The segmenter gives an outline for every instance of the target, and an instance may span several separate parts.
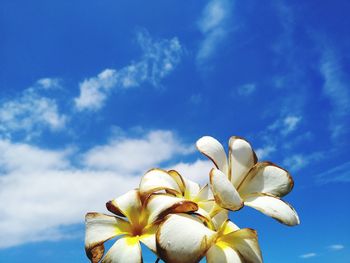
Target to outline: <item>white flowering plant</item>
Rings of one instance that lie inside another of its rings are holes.
[[[85,249],[88,257],[92,263],[138,263],[142,262],[141,242],[158,256],[158,260],[171,263],[193,263],[198,262],[205,257],[208,263],[240,263],[249,262],[256,263],[263,262],[256,231],[249,228],[241,229],[229,219],[229,212],[234,213],[246,206],[252,207],[286,225],[291,226],[300,224],[298,215],[291,205],[280,199],[292,190],[294,183],[288,171],[270,162],[258,162],[256,155],[249,142],[242,138],[234,136],[229,139],[229,151],[227,156],[223,147],[214,137],[204,136],[197,141],[196,145],[198,150],[213,162],[213,167],[209,173],[209,184],[202,186],[183,176],[174,170],[151,169],[143,175],[138,188],[130,191],[119,197],[106,203],[107,208],[111,215],[93,212],[87,213],[85,218],[86,224]],[[115,238],[117,240],[105,254],[104,242]]]

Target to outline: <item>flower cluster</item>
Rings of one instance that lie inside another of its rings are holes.
[[[155,253],[160,259],[170,263],[186,263],[197,262],[206,257],[207,262],[251,262],[255,263],[262,262],[262,257],[257,238],[256,231],[248,228],[241,229],[229,219],[229,211],[237,211],[246,205],[258,210],[284,224],[291,226],[299,224],[299,217],[293,208],[280,198],[291,192],[293,185],[293,181],[289,173],[282,168],[270,162],[259,162],[250,144],[241,137],[231,137],[229,141],[229,152],[227,157],[223,146],[213,137],[205,136],[198,140],[196,144],[198,150],[212,161],[215,167],[209,173],[210,184],[202,187],[198,184],[184,177],[174,170],[151,169],[142,178],[138,189],[132,190],[113,200],[107,202],[106,207],[114,215],[109,215],[98,213],[87,213],[86,218],[86,233],[85,244],[86,254],[93,263],[101,262],[106,263],[118,262],[127,263],[142,263],[141,242]],[[118,237],[107,253],[104,256],[104,242]]]

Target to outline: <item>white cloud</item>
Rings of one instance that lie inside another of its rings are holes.
[[[315,253],[308,253],[306,254],[300,255],[300,258],[305,259],[316,257],[318,255]]]
[[[295,171],[297,171],[305,167],[309,162],[309,161],[306,156],[305,156],[301,154],[296,154],[294,155],[293,155],[284,159],[283,164],[289,169]]]
[[[227,0],[211,0],[206,6],[203,11],[200,19],[198,23],[199,30],[201,31],[204,36],[204,38],[201,43],[197,55],[197,61],[201,63],[202,61],[211,57],[216,50],[217,46],[221,43],[226,36],[228,32],[227,26],[227,22],[231,14],[231,2]]]
[[[276,147],[273,145],[267,145],[261,148],[259,148],[255,151],[257,155],[258,159],[264,159],[269,157],[272,153],[276,151]]]
[[[116,85],[117,81],[117,74],[115,70],[111,69],[106,69],[96,76],[89,79],[84,80],[80,85],[80,96],[77,98],[75,98],[75,104],[78,110],[82,110],[87,108],[91,110],[96,110],[100,108],[104,103],[110,90]]]
[[[313,152],[315,153],[307,154],[295,154],[285,158],[283,161],[283,163],[286,167],[286,168],[291,170],[293,171],[297,171],[305,167],[310,163],[316,161],[318,161],[324,158],[324,153],[322,152]]]
[[[242,85],[237,88],[238,95],[245,96],[251,95],[256,89],[256,85],[253,83],[250,83]]]
[[[275,122],[268,127],[268,129],[274,131],[278,131],[283,135],[285,136],[296,130],[298,126],[302,119],[302,117],[300,116],[292,115],[288,115],[276,120]]]
[[[345,246],[341,244],[332,244],[334,245],[330,245],[328,248],[333,251],[337,251],[341,250],[345,248]]]
[[[346,78],[345,80],[345,74],[343,70],[339,60],[336,56],[334,50],[328,49],[323,52],[323,54],[320,67],[320,71],[323,76],[324,80],[323,91],[328,98],[331,104],[332,108],[330,115],[330,128],[332,137],[336,138],[347,131],[346,125],[350,114],[350,87]]]
[[[5,100],[0,106],[0,133],[5,137],[11,137],[12,134],[18,132],[23,132],[29,140],[33,136],[40,134],[43,129],[48,129],[55,131],[62,129],[65,125],[67,120],[66,116],[60,113],[56,100],[41,95],[42,89],[49,89],[54,84],[49,82],[57,82],[56,80],[40,79],[34,86],[24,90],[20,96],[13,99]]]
[[[54,89],[59,88],[61,87],[60,82],[60,80],[56,78],[44,78],[40,79],[36,82],[37,86],[38,86],[44,89]]]
[[[340,182],[350,182],[350,161],[348,161],[323,172],[317,175],[317,178],[320,183]]]
[[[84,153],[77,150],[68,149],[54,150],[45,149],[24,143],[14,143],[8,140],[0,140],[0,201],[0,233],[7,238],[0,239],[0,248],[8,247],[36,241],[53,240],[72,237],[75,233],[68,233],[65,228],[75,224],[82,224],[87,211],[106,211],[104,206],[105,202],[125,192],[138,186],[140,177],[147,170],[153,166],[157,167],[165,161],[171,168],[178,168],[182,172],[186,167],[186,171],[184,175],[192,179],[206,177],[211,165],[206,161],[196,161],[192,163],[176,163],[177,157],[185,156],[193,151],[192,147],[185,145],[170,131],[151,131],[142,138],[126,137],[113,140],[107,145],[96,147]],[[79,156],[85,156],[86,163],[79,163]],[[170,166],[170,162],[174,163],[174,166]]]
[[[177,38],[156,40],[152,39],[146,31],[138,32],[137,39],[143,53],[142,57],[138,61],[132,62],[119,70],[113,69],[105,69],[95,77],[89,78],[80,83],[80,95],[74,99],[75,105],[78,110],[97,110],[101,108],[112,91],[119,89],[125,89],[139,86],[147,82],[155,86],[159,85],[159,82],[171,72],[173,71],[180,61],[183,50],[179,41]]]
[[[29,242],[47,240],[54,240],[66,237],[60,228],[69,225],[83,222],[86,211],[105,211],[104,207],[104,203],[122,193],[127,189],[131,189],[137,186],[138,178],[136,177],[124,174],[123,175],[110,172],[100,172],[94,171],[69,169],[59,170],[48,168],[47,170],[39,172],[32,171],[12,172],[0,176],[0,197],[2,201],[0,205],[0,215],[2,219],[0,223],[0,231],[5,238],[1,239],[0,243],[0,247],[4,248]]]
[[[142,138],[133,139],[131,138],[119,138],[111,140],[107,145],[97,146],[86,153],[83,158],[86,166],[96,169],[105,170],[110,170],[124,172],[143,172],[177,155],[185,155],[193,152],[194,148],[185,145],[180,142],[172,132],[159,130],[150,132]]]

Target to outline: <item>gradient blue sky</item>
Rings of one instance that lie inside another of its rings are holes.
[[[136,186],[141,175],[151,167],[177,168],[186,176],[205,184],[210,163],[194,149],[195,140],[204,135],[214,136],[226,146],[230,135],[243,136],[251,142],[261,160],[270,160],[290,170],[295,180],[295,189],[286,198],[299,212],[301,226],[288,228],[247,207],[231,216],[239,226],[257,229],[264,258],[266,263],[325,262],[350,263],[349,191],[350,175],[349,145],[350,125],[350,15],[350,2],[345,0],[303,1],[237,1],[219,0],[197,1],[192,0],[118,1],[105,0],[95,1],[1,0],[0,32],[0,262],[87,262],[84,252],[84,214],[88,211],[106,212],[103,203]],[[154,257],[146,251],[145,262],[154,262]]]

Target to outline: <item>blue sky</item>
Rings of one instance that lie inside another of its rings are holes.
[[[290,170],[295,182],[295,188],[286,198],[299,212],[301,226],[288,228],[247,207],[231,216],[239,226],[257,229],[265,262],[350,262],[349,192],[350,174],[349,146],[350,124],[350,37],[348,33],[350,3],[346,1],[237,1],[219,0],[197,1],[110,1],[43,1],[1,0],[0,86],[0,258],[6,262],[60,262],[88,262],[83,250],[84,228],[84,214],[89,211],[105,212],[104,203],[137,185],[141,175],[151,167],[176,168],[192,179],[205,183],[211,164],[194,149],[194,142],[203,135],[212,135],[226,145],[231,135],[243,136],[251,142],[261,160],[270,160]],[[153,256],[146,251],[145,262],[154,262]]]

